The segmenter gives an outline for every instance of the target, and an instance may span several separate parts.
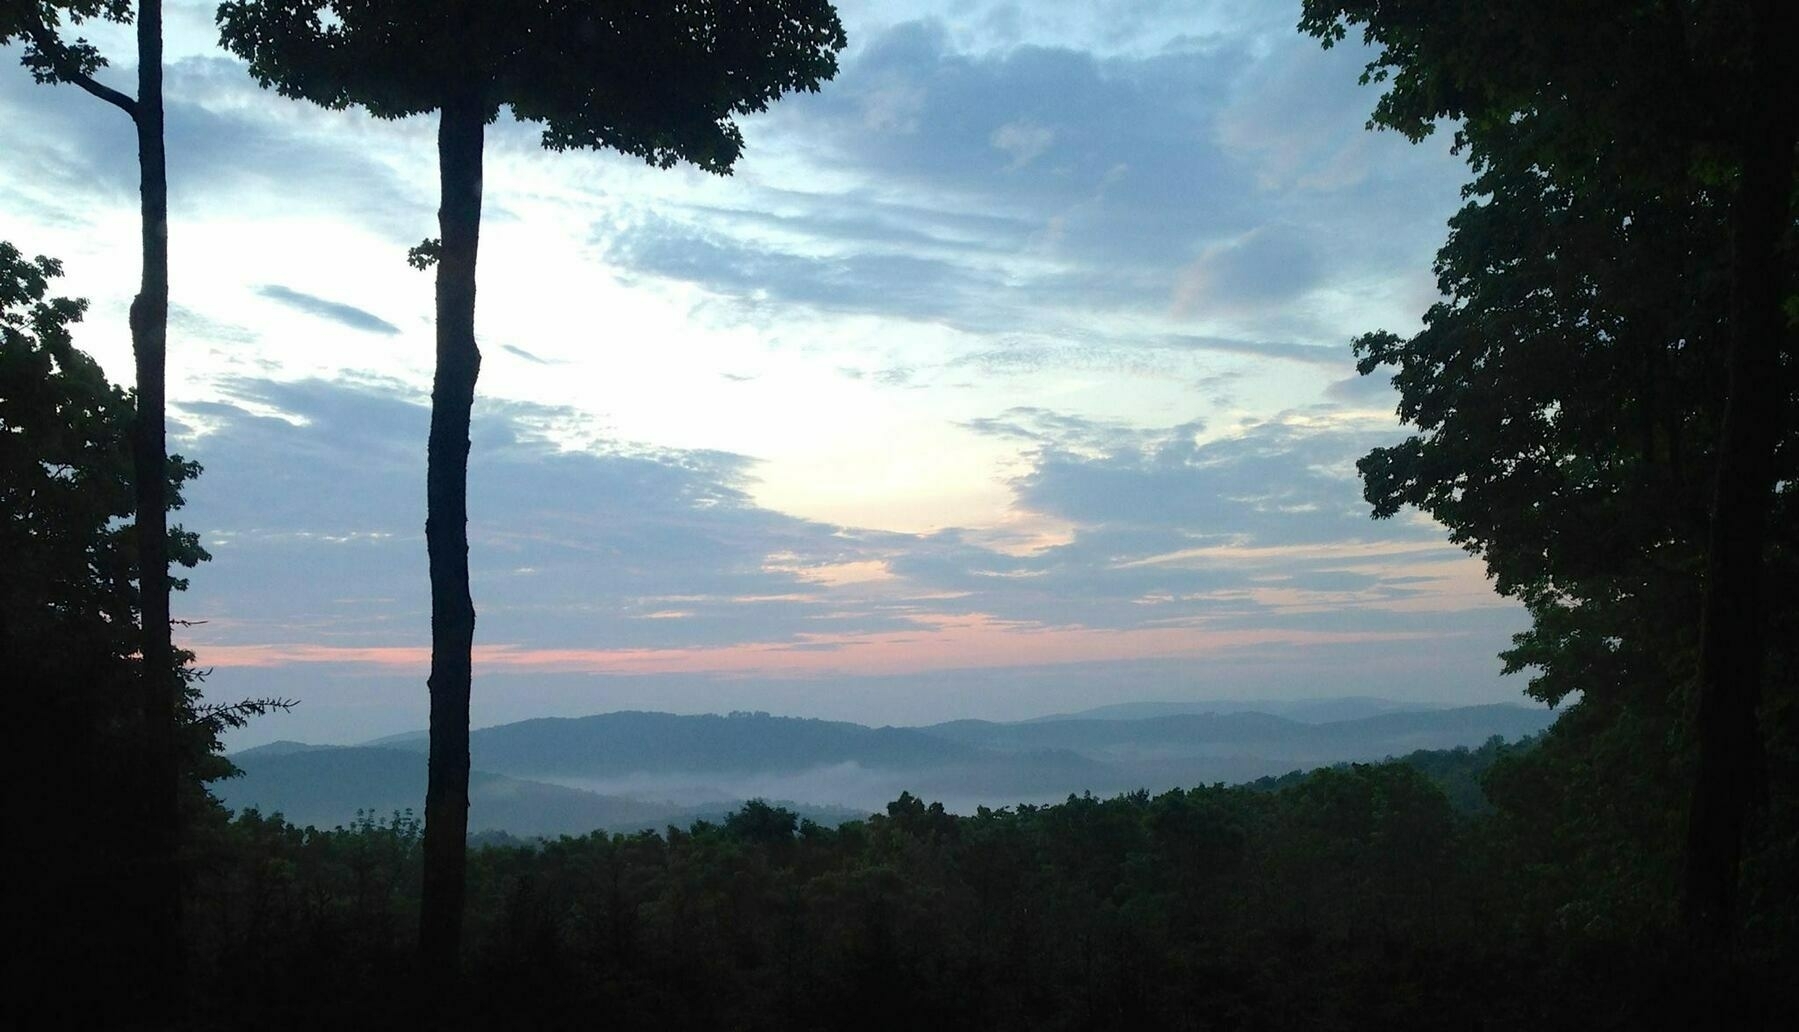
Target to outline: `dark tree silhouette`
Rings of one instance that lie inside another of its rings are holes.
[[[1776,447],[1786,402],[1780,358],[1792,319],[1783,305],[1786,281],[1781,238],[1790,238],[1799,112],[1799,63],[1793,59],[1793,41],[1799,38],[1799,5],[1787,0],[1756,0],[1734,11],[1743,37],[1741,91],[1723,129],[1726,147],[1736,152],[1739,170],[1731,213],[1731,301],[1726,393],[1708,547],[1696,725],[1700,753],[1688,819],[1684,905],[1688,928],[1702,947],[1728,942],[1735,931],[1739,875],[1750,806],[1767,798],[1764,744],[1758,721],[1767,638],[1764,561],[1776,474]]]
[[[1717,0],[1691,4],[1567,3],[1531,0],[1496,13],[1486,6],[1372,0],[1306,0],[1301,27],[1330,45],[1356,27],[1379,50],[1364,79],[1389,82],[1372,121],[1421,139],[1441,117],[1463,120],[1457,136],[1478,172],[1511,164],[1540,175],[1551,192],[1577,201],[1594,193],[1630,194],[1652,207],[1663,199],[1695,197],[1722,206],[1729,233],[1727,268],[1730,298],[1722,343],[1724,380],[1712,462],[1694,728],[1698,763],[1691,788],[1685,853],[1684,906],[1687,929],[1700,945],[1723,944],[1735,929],[1735,894],[1750,807],[1765,792],[1764,737],[1757,718],[1770,618],[1762,593],[1786,389],[1780,366],[1791,317],[1782,307],[1790,265],[1782,245],[1791,228],[1795,132],[1799,125],[1799,65],[1790,59],[1791,41],[1799,31],[1799,6],[1787,0]],[[1553,286],[1553,296],[1576,301],[1591,284],[1567,279]],[[1616,227],[1621,239],[1641,233],[1626,206]],[[1693,279],[1676,288],[1695,295],[1707,284]]]
[[[167,958],[146,953],[172,949],[163,883],[144,884],[144,838],[168,828],[145,828],[142,801],[129,787],[145,782],[139,619],[144,594],[136,585],[138,535],[122,519],[133,512],[136,476],[132,442],[137,416],[130,394],[108,383],[97,363],[73,345],[72,330],[87,308],[83,301],[48,296],[61,265],[45,257],[27,261],[11,244],[0,242],[0,557],[0,673],[8,685],[0,700],[0,723],[7,735],[4,812],[20,831],[14,861],[34,879],[6,893],[5,920],[29,947],[18,951],[13,1004],[25,1025],[141,1019],[180,1000]],[[195,776],[218,776],[216,729],[241,717],[241,706],[195,721],[185,653],[176,653],[170,675],[181,685],[179,769],[187,801],[197,798]],[[170,509],[181,507],[181,487],[200,467],[173,455],[159,472]],[[195,535],[176,526],[165,541],[169,556],[185,568],[207,558]]]
[[[665,168],[683,160],[713,173],[728,173],[743,147],[735,116],[762,110],[787,91],[813,90],[836,72],[835,56],[846,40],[829,0],[544,0],[510,3],[452,0],[424,3],[387,0],[233,0],[218,8],[223,44],[250,62],[250,72],[264,86],[335,109],[357,104],[379,119],[439,112],[440,237],[414,249],[410,259],[421,267],[436,263],[436,361],[427,472],[427,536],[432,594],[431,716],[420,949],[427,970],[442,978],[458,965],[463,907],[468,773],[468,719],[475,612],[469,590],[466,497],[469,424],[480,360],[474,329],[484,131],[505,105],[521,120],[541,123],[544,147],[613,149]]]
[[[1325,1029],[1793,1028],[1790,923],[1762,927],[1760,953],[1737,992],[1721,998],[1652,942],[1607,934],[1604,922],[1537,905],[1532,875],[1509,849],[1511,816],[1457,811],[1441,785],[1467,784],[1535,749],[1491,743],[1479,750],[1415,753],[1402,762],[1346,764],[1228,787],[1221,785],[954,813],[907,794],[869,818],[824,827],[784,808],[753,801],[720,821],[634,834],[594,833],[529,844],[501,837],[471,848],[469,989],[458,1028],[586,1027],[602,1014],[629,1028],[1033,1030]],[[406,948],[396,920],[416,905],[417,825],[404,816],[306,832],[251,810],[227,829],[220,862],[205,869],[218,918],[200,952],[222,958],[211,1001],[219,1027],[417,1025],[390,985]],[[1796,895],[1783,893],[1764,917],[1790,919]]]
[[[0,7],[0,43],[23,42],[23,61],[40,83],[70,83],[123,111],[135,125],[139,153],[142,267],[141,286],[131,305],[129,320],[136,367],[136,414],[132,438],[134,465],[134,515],[141,599],[142,700],[147,768],[137,783],[145,795],[145,822],[150,856],[141,877],[150,885],[161,947],[151,962],[174,963],[179,922],[180,878],[178,867],[180,768],[176,730],[182,683],[171,635],[168,530],[169,491],[166,478],[165,377],[168,310],[168,200],[163,131],[162,0],[11,0]],[[85,39],[66,40],[64,27],[95,19],[136,22],[137,92],[135,98],[99,82],[95,76],[107,61]]]

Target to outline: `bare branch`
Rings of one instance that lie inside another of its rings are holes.
[[[119,108],[135,121],[137,117],[137,104],[134,99],[117,90],[100,83],[84,73],[76,73],[67,77],[68,81],[94,96]]]
[[[69,59],[68,50],[41,21],[30,21],[24,27],[55,80],[70,83],[122,110],[136,122],[138,115],[138,103],[131,97],[98,81]]]

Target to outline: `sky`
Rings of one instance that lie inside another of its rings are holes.
[[[1405,438],[1386,375],[1357,376],[1349,341],[1368,330],[1412,331],[1437,295],[1430,263],[1468,175],[1442,133],[1418,145],[1364,128],[1378,89],[1356,83],[1367,53],[1299,36],[1297,3],[1130,0],[856,0],[838,5],[850,42],[836,80],[742,122],[747,149],[729,178],[596,152],[545,153],[535,127],[504,116],[488,133],[477,325],[483,358],[470,467],[471,567],[478,610],[474,723],[630,709],[705,712],[752,709],[880,724],[1021,718],[1119,701],[1374,696],[1451,704],[1522,700],[1495,657],[1527,618],[1441,530],[1416,512],[1373,522],[1353,469],[1359,455]],[[214,698],[285,695],[300,705],[233,735],[236,748],[278,738],[349,743],[424,725],[429,637],[423,506],[433,280],[405,265],[406,248],[436,233],[435,121],[326,111],[264,91],[216,43],[211,4],[169,3],[166,87],[172,213],[171,447],[206,467],[178,517],[213,553],[174,607]],[[125,312],[138,275],[135,140],[123,115],[72,87],[36,86],[10,53],[0,56],[0,238],[66,263],[58,292],[93,302],[76,339],[121,383],[132,379]],[[117,60],[101,80],[130,88],[129,35],[92,25],[86,33]]]

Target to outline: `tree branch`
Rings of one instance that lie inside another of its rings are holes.
[[[103,84],[83,73],[77,73],[66,77],[69,82],[81,88],[92,95],[121,109],[135,121],[137,117],[137,104],[134,99],[119,91]]]
[[[138,113],[137,103],[133,98],[94,79],[91,75],[72,64],[68,59],[67,50],[44,24],[35,21],[27,24],[25,28],[33,43],[46,60],[55,79],[75,85],[92,95],[122,110],[136,122]]]

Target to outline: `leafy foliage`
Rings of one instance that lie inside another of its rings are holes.
[[[18,0],[0,6],[0,45],[17,40],[26,44],[20,61],[40,84],[80,81],[108,65],[106,58],[84,38],[64,39],[61,30],[65,23],[74,28],[94,19],[124,24],[132,20],[131,0]]]
[[[1720,636],[1701,654],[1702,629],[1730,626],[1740,652],[1762,652],[1757,625],[1790,626],[1799,612],[1789,591],[1753,591],[1755,578],[1778,585],[1794,574],[1799,433],[1793,361],[1776,362],[1751,385],[1778,400],[1734,454],[1770,448],[1771,515],[1766,543],[1749,545],[1749,587],[1719,579],[1712,520],[1755,508],[1719,487],[1727,409],[1749,403],[1734,363],[1745,334],[1744,284],[1772,274],[1789,302],[1799,297],[1799,266],[1789,245],[1771,267],[1748,270],[1740,255],[1746,180],[1763,95],[1752,58],[1757,3],[1734,0],[1699,4],[1521,3],[1497,12],[1467,5],[1361,0],[1308,0],[1300,27],[1331,45],[1358,29],[1376,53],[1362,78],[1386,86],[1370,121],[1418,140],[1449,118],[1474,174],[1435,266],[1442,295],[1413,337],[1372,332],[1355,341],[1363,374],[1390,367],[1412,438],[1360,461],[1366,496],[1378,518],[1412,505],[1445,524],[1454,540],[1484,558],[1499,590],[1524,601],[1533,622],[1504,656],[1508,672],[1531,671],[1530,694],[1552,704],[1574,699],[1576,712],[1501,781],[1513,815],[1545,825],[1518,840],[1557,844],[1531,867],[1555,885],[1565,914],[1651,927],[1672,921],[1683,816],[1689,797],[1740,808],[1762,748],[1791,742],[1792,636],[1769,632],[1764,685],[1718,661]],[[1691,720],[1701,681],[1709,698],[1785,700],[1756,713],[1735,702],[1729,714],[1750,728],[1745,742],[1720,747],[1726,719]],[[1742,778],[1694,782],[1697,741],[1710,734],[1710,753],[1739,752]],[[1799,790],[1791,776],[1775,779],[1776,796]]]
[[[1304,0],[1299,29],[1330,47],[1356,33],[1376,51],[1361,80],[1385,87],[1369,122],[1421,141],[1444,119],[1459,120],[1454,140],[1478,170],[1524,145],[1534,163],[1566,185],[1623,181],[1643,188],[1720,175],[1729,165],[1744,112],[1755,99],[1742,93],[1750,39],[1742,32],[1753,0],[1642,4],[1595,0],[1517,0],[1500,11],[1469,4],[1445,4],[1424,0]]]
[[[1723,386],[1729,301],[1728,198],[1714,188],[1722,155],[1718,126],[1733,104],[1705,91],[1727,80],[1732,54],[1704,51],[1692,34],[1719,33],[1722,4],[1638,9],[1598,4],[1578,18],[1563,8],[1491,19],[1453,5],[1315,2],[1301,26],[1331,42],[1358,24],[1380,49],[1365,78],[1389,83],[1373,121],[1419,138],[1445,116],[1464,119],[1456,134],[1476,173],[1435,266],[1444,299],[1427,312],[1424,331],[1409,339],[1376,332],[1356,341],[1363,373],[1393,365],[1402,418],[1422,431],[1399,447],[1377,450],[1360,463],[1377,517],[1413,504],[1446,525],[1453,539],[1485,557],[1501,592],[1521,596],[1537,620],[1508,661],[1512,669],[1536,668],[1533,693],[1551,702],[1652,676],[1663,683],[1685,677],[1696,642],[1698,583]],[[1691,90],[1668,91],[1661,67],[1708,67]],[[1786,427],[1784,481],[1792,481],[1792,426]]]
[[[728,172],[743,147],[734,117],[762,110],[787,91],[813,90],[836,71],[835,53],[846,44],[841,25],[828,0],[695,0],[678,4],[655,0],[538,0],[522,3],[457,0],[433,3],[395,3],[384,0],[230,0],[219,7],[218,18],[225,46],[250,60],[250,72],[264,86],[332,108],[361,105],[377,118],[398,118],[435,111],[449,99],[471,95],[490,120],[506,105],[519,119],[543,124],[543,144],[550,149],[610,148],[665,168],[685,160],[714,173]]]
[[[8,893],[9,925],[39,930],[31,952],[32,985],[53,985],[76,959],[104,958],[106,1007],[128,1007],[146,987],[133,982],[131,952],[143,948],[133,917],[145,908],[135,889],[149,832],[135,787],[142,784],[147,766],[140,674],[141,659],[135,534],[125,521],[135,506],[130,431],[135,415],[133,396],[107,382],[98,364],[73,345],[73,329],[87,308],[84,302],[49,295],[60,264],[46,258],[27,259],[11,244],[0,241],[0,549],[8,568],[0,583],[0,667],[7,679],[0,717],[9,734],[7,792],[9,818],[23,833],[23,868],[37,872],[30,892]],[[175,657],[186,700],[180,755],[189,810],[210,806],[199,782],[230,771],[218,751],[216,723],[193,718],[197,676],[186,653]],[[189,568],[208,557],[195,534],[176,525],[167,537],[171,558]],[[178,507],[181,487],[200,472],[199,465],[173,455],[166,466],[170,496]],[[47,995],[21,998],[26,1015]]]
[[[1422,509],[1449,528],[1452,539],[1484,557],[1500,591],[1523,598],[1536,620],[1507,661],[1510,669],[1536,668],[1532,694],[1554,704],[1576,691],[1606,696],[1651,677],[1664,684],[1690,665],[1699,604],[1697,577],[1708,520],[1707,501],[1718,412],[1726,297],[1723,217],[1708,197],[1646,198],[1598,189],[1564,191],[1540,170],[1510,161],[1487,168],[1467,189],[1479,198],[1456,215],[1436,266],[1444,298],[1425,315],[1425,329],[1409,339],[1376,332],[1356,341],[1362,372],[1394,366],[1400,416],[1420,432],[1397,447],[1377,449],[1358,463],[1376,516],[1391,516],[1406,504]]]
[[[134,414],[131,395],[107,382],[97,363],[73,346],[72,329],[86,311],[85,301],[48,297],[50,280],[61,274],[60,264],[48,258],[25,259],[13,245],[0,241],[0,515],[0,548],[8,555],[11,571],[3,587],[7,655],[18,661],[39,652],[36,642],[68,643],[39,658],[45,676],[59,676],[94,663],[125,663],[135,652],[136,594],[132,539],[122,522],[133,510],[129,428]],[[194,532],[172,527],[169,539],[170,557],[188,569],[209,558]],[[183,504],[179,487],[199,474],[199,464],[172,455],[167,468],[173,509]]]

